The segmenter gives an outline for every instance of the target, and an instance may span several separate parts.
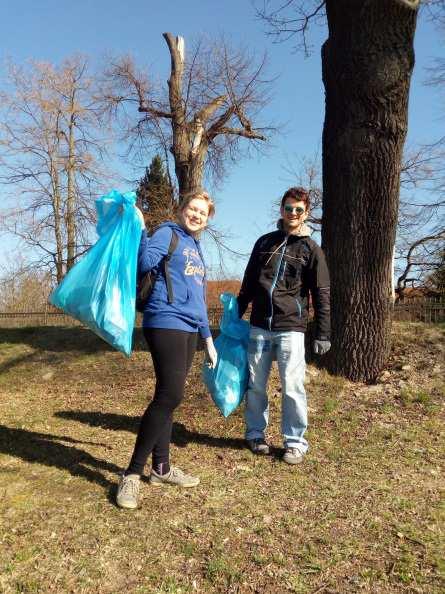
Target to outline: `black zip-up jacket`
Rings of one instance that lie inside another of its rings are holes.
[[[241,318],[251,301],[253,305],[250,320],[252,325],[272,331],[296,331],[305,332],[307,328],[309,291],[311,293],[316,323],[316,339],[323,340],[330,340],[330,290],[329,275],[323,251],[308,235],[286,235],[281,229],[262,236],[256,242],[250,257],[238,297],[238,307]]]

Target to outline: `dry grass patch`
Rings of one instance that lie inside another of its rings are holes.
[[[202,484],[194,490],[157,489],[144,482],[142,507],[133,514],[117,509],[113,501],[117,473],[126,465],[134,442],[139,416],[154,385],[149,356],[139,347],[129,360],[112,351],[90,333],[81,329],[23,329],[2,331],[0,391],[0,458],[1,462],[0,591],[6,593],[182,593],[342,593],[347,592],[392,593],[439,593],[445,589],[439,552],[443,543],[443,509],[441,505],[443,446],[443,328],[398,323],[389,369],[377,386],[354,385],[310,365],[308,372],[311,452],[297,469],[285,465],[279,460],[281,441],[279,430],[280,397],[276,369],[271,376],[271,440],[275,447],[274,456],[255,459],[243,446],[243,422],[241,410],[224,421],[209,400],[199,379],[202,353],[198,354],[188,384],[187,397],[177,414],[173,436],[172,457],[177,464],[200,475]]]

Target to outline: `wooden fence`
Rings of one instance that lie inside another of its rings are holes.
[[[425,297],[409,299],[397,302],[394,306],[393,315],[393,319],[397,321],[423,322],[426,323],[438,323],[445,322],[445,295],[443,294],[436,297]]]
[[[60,326],[81,325],[77,321],[50,305],[38,311],[31,311],[22,309],[18,309],[14,311],[0,312],[0,327],[4,328],[34,326]],[[393,312],[393,319],[397,321],[405,321],[431,323],[436,323],[445,322],[445,295],[437,297],[413,299],[396,303]],[[222,309],[219,305],[218,307],[210,307],[208,311],[210,325],[213,327],[218,327]],[[138,313],[136,325],[141,326],[141,317]]]

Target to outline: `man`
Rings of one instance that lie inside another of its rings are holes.
[[[264,235],[257,240],[249,260],[238,297],[238,305],[240,318],[245,312],[249,303],[252,303],[249,349],[249,365],[250,377],[246,400],[245,416],[247,445],[254,454],[268,455],[271,449],[265,439],[265,432],[268,422],[268,411],[267,383],[273,359],[277,361],[282,389],[282,432],[285,450],[283,460],[289,464],[301,463],[309,445],[304,437],[307,426],[307,405],[304,385],[305,363],[304,335],[307,328],[309,292],[311,294],[316,323],[316,335],[313,345],[314,352],[321,355],[330,349],[330,306],[329,275],[322,249],[310,238],[310,230],[304,222],[309,214],[310,202],[308,192],[303,188],[288,188],[281,201],[278,230]]]

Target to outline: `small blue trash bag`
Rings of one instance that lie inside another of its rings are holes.
[[[114,190],[95,201],[98,219],[96,228],[99,238],[82,259],[74,265],[50,296],[49,302],[83,323],[113,347],[129,356],[132,348],[132,337],[135,319],[135,306],[137,255],[140,241],[142,224],[139,211],[135,207],[136,196],[135,192],[120,193]]]
[[[216,369],[211,369],[204,362],[203,371],[203,380],[216,405],[220,410],[224,417],[228,417],[240,404],[247,389],[249,377],[247,353],[250,327],[249,322],[239,319],[237,301],[234,295],[224,292],[219,298],[224,307],[222,318],[220,322],[220,334],[215,341],[215,345],[218,355]]]

